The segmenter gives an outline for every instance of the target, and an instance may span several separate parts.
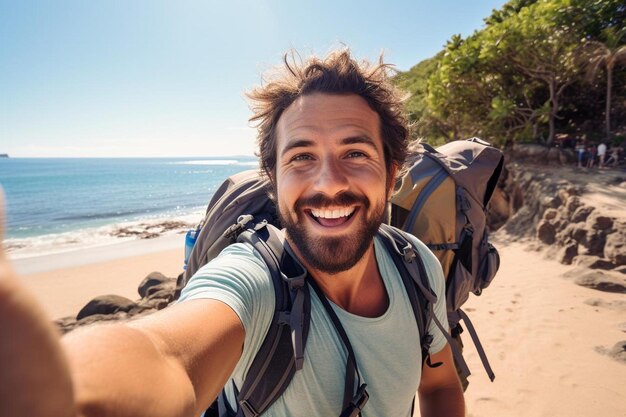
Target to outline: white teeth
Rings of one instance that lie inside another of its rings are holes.
[[[328,209],[319,210],[321,209],[312,209],[311,212],[314,217],[317,217],[329,219],[334,219],[342,217],[346,217],[350,215],[354,212],[355,208],[353,206],[348,208],[342,208],[330,210]]]

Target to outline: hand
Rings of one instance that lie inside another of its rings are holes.
[[[34,417],[45,416],[75,416],[72,386],[68,365],[59,343],[58,336],[50,321],[32,296],[25,289],[17,279],[5,254],[4,245],[0,244],[0,322],[0,416],[30,416]],[[0,187],[0,243],[4,240],[4,194]]]

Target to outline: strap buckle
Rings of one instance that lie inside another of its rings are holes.
[[[404,260],[408,263],[412,263],[413,261],[416,257],[417,256],[411,244],[409,243],[403,248],[402,256],[403,254]]]
[[[240,400],[240,405],[243,411],[243,415],[246,417],[255,417],[259,416],[259,414],[248,401],[249,400]]]
[[[239,234],[239,232],[245,229],[247,224],[253,220],[254,218],[252,215],[248,214],[246,215],[242,215],[238,217],[237,222],[226,229],[222,236],[225,238],[229,239]]]
[[[363,408],[369,399],[369,395],[366,389],[367,384],[363,383],[359,388],[357,392],[350,403],[342,413],[340,417],[357,417],[361,412]]]

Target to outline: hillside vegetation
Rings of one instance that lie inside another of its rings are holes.
[[[395,79],[398,86],[411,94],[407,104],[410,117],[415,126],[415,135],[435,144],[476,135],[495,144],[510,142],[539,142],[551,145],[566,137],[621,144],[626,138],[626,4],[621,0],[512,0],[483,20],[486,25],[465,39],[455,34],[437,55],[421,62],[406,72],[399,73]]]

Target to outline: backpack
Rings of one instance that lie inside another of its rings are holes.
[[[310,287],[316,292],[348,353],[342,411],[339,417],[357,417],[370,396],[362,381],[351,345],[343,327],[323,293],[312,279],[307,279],[307,272],[298,262],[281,231],[274,204],[267,195],[268,183],[257,171],[245,171],[229,177],[216,191],[209,204],[205,216],[196,229],[189,232],[186,238],[186,251],[185,270],[178,278],[177,295],[197,270],[234,242],[250,243],[262,257],[269,269],[276,297],[275,310],[267,333],[249,369],[242,387],[232,387],[239,405],[235,411],[228,403],[224,389],[204,416],[259,416],[280,397],[297,371],[302,368],[310,318]],[[415,317],[420,336],[423,362],[434,368],[442,363],[432,363],[428,352],[433,338],[427,331],[432,320],[451,343],[450,337],[434,315],[433,307],[437,299],[430,286],[422,261],[408,237],[401,231],[384,223],[378,231],[399,272],[407,292]],[[465,371],[469,372],[457,349],[452,349],[463,364]]]
[[[448,143],[435,149],[426,144],[422,144],[422,149],[410,157],[413,163],[408,173],[403,177],[400,189],[392,196],[391,224],[416,236],[431,249],[440,261],[446,278],[446,296],[449,323],[453,333],[463,331],[458,322],[463,320],[472,338],[486,370],[492,382],[495,377],[471,322],[461,307],[467,300],[471,291],[478,296],[492,282],[500,263],[498,252],[488,240],[486,222],[487,206],[498,181],[503,165],[503,153],[477,137]]]

